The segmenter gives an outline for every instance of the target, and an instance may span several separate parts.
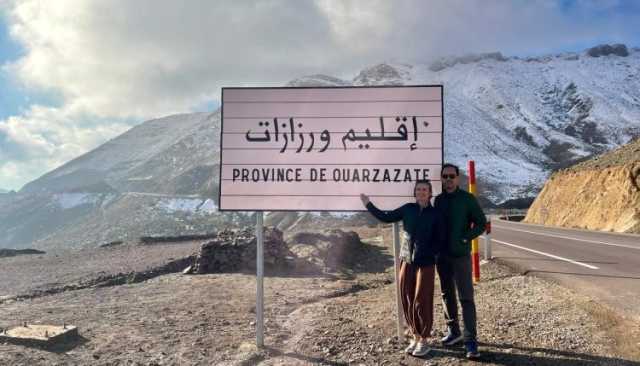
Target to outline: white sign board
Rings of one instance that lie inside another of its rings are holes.
[[[440,174],[443,157],[443,86],[431,86],[292,88],[222,88],[222,124],[220,176],[220,210],[260,211],[264,210],[327,211],[364,211],[359,195],[365,192],[380,209],[392,209],[413,200],[413,189],[416,179],[429,179],[433,181],[434,195],[441,191]]]

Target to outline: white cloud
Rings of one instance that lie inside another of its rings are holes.
[[[61,165],[114,136],[123,132],[130,127],[124,123],[106,122],[71,104],[62,108],[34,105],[21,116],[13,116],[0,123],[0,188],[18,188],[23,184],[41,175],[49,170]]]
[[[355,51],[366,54],[369,50],[378,48],[380,40],[388,34],[391,30],[391,24],[389,14],[391,14],[393,9],[393,3],[385,0],[370,0],[366,3],[359,1],[346,1],[318,0],[317,4],[326,17],[333,35],[340,46],[347,50]]]
[[[116,0],[108,1],[64,0],[53,1],[26,0],[15,3],[9,12],[12,34],[27,50],[26,56],[6,67],[28,86],[51,90],[99,116],[149,118],[188,110],[216,97],[221,86],[244,84],[280,84],[306,73],[324,72],[345,75],[371,63],[393,58],[428,59],[441,55],[498,50],[508,53],[544,51],[578,39],[588,40],[623,25],[600,20],[597,27],[578,10],[599,9],[591,1],[571,14],[563,14],[555,2],[468,1],[464,0],[428,1],[409,0],[393,2],[378,0],[256,1],[141,1]]]
[[[637,14],[621,15],[615,18],[589,17],[600,11],[610,11],[618,2],[578,2],[574,10],[566,12],[554,1],[443,0],[439,1],[331,0],[302,1],[292,0],[239,1],[231,0],[204,1],[113,0],[109,1],[67,0],[46,1],[36,0],[0,1],[4,5],[12,36],[26,49],[24,56],[2,68],[30,89],[61,96],[61,104],[56,107],[33,107],[21,115],[0,122],[0,148],[3,152],[0,186],[7,180],[24,183],[58,164],[83,153],[123,130],[123,120],[142,120],[192,110],[218,98],[220,87],[235,85],[281,85],[296,77],[316,72],[351,77],[362,67],[390,59],[414,61],[432,59],[438,56],[502,50],[504,54],[537,53],[615,35],[614,41],[624,41],[636,33],[631,25],[640,23]]]
[[[145,118],[184,111],[217,95],[220,86],[235,83],[278,83],[314,68],[338,69],[339,52],[334,44],[328,23],[319,8],[311,2],[272,1],[256,2],[216,1],[192,1],[187,3],[156,1],[67,1],[50,2],[27,1],[17,4],[12,14],[12,34],[27,47],[28,55],[9,67],[29,86],[60,91],[65,98],[92,110],[96,115]]]

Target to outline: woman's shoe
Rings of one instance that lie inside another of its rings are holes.
[[[429,353],[430,349],[427,343],[425,342],[417,342],[415,348],[412,353],[413,356],[420,357],[427,355]]]
[[[408,354],[412,354],[418,342],[414,341],[416,340],[411,340],[410,344],[405,348],[404,352]]]

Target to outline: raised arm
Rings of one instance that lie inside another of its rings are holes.
[[[390,211],[383,211],[379,209],[372,203],[367,195],[361,194],[360,196],[363,203],[369,212],[375,217],[379,220],[387,223],[396,222],[402,220],[403,216],[403,211],[404,205],[394,210]]]

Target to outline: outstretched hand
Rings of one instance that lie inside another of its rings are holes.
[[[365,194],[361,193],[360,196],[360,198],[364,206],[366,206],[370,201],[369,196],[368,196]]]

